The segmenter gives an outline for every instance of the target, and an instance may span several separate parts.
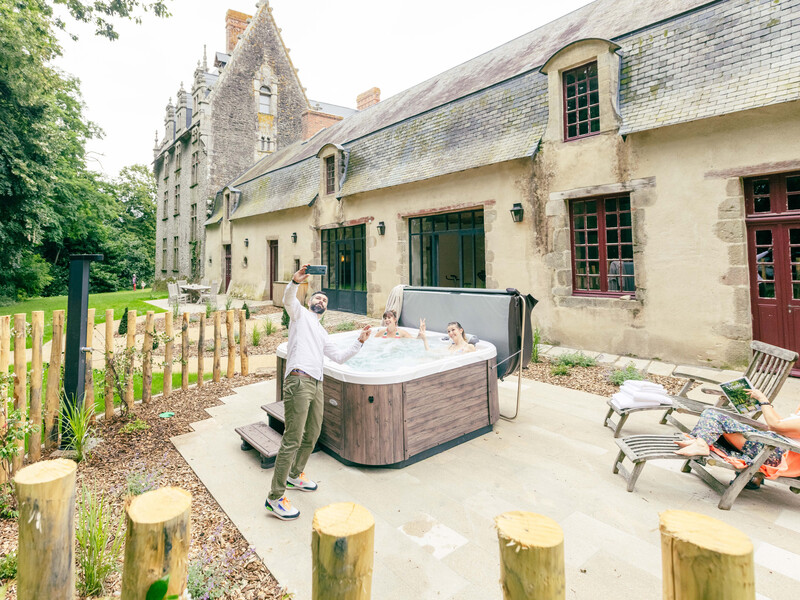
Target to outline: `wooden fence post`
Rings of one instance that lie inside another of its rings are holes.
[[[59,412],[61,396],[61,373],[63,346],[63,338],[65,310],[54,310],[53,314],[52,337],[45,402],[45,449],[50,450],[56,447],[59,441],[59,430],[57,417]]]
[[[95,422],[95,403],[94,380],[93,358],[94,344],[94,324],[96,309],[90,307],[87,311],[86,347],[91,349],[86,352],[85,361],[85,383],[84,406],[88,405],[92,407],[92,422]]]
[[[181,361],[182,365],[181,378],[181,386],[182,390],[188,390],[189,368],[189,313],[184,312],[182,316],[182,323],[181,330],[182,334],[181,345]]]
[[[126,354],[128,358],[128,367],[126,371],[125,405],[127,412],[132,412],[134,404],[134,389],[133,374],[135,366],[135,346],[136,322],[137,310],[129,310],[127,321]]]
[[[220,359],[221,349],[221,315],[220,311],[214,311],[214,348],[213,367],[212,378],[214,382],[219,382],[221,377]]]
[[[108,364],[113,360],[114,350],[114,329],[113,325],[114,319],[114,309],[106,309],[105,314],[105,387],[104,391],[105,405],[105,419],[110,420],[114,414],[114,395],[113,376]]]
[[[370,512],[360,505],[349,502],[330,504],[315,511],[312,526],[312,600],[370,600],[371,590],[374,554],[374,519]]]
[[[140,600],[146,597],[149,587],[157,580],[169,574],[168,594],[182,596],[185,590],[187,577],[188,553],[190,542],[190,521],[191,493],[179,488],[167,487],[147,492],[132,499],[126,510],[127,524],[121,596],[121,600]]]
[[[532,598],[539,600],[563,600],[565,596],[564,558],[563,531],[557,523],[548,517],[534,513],[519,511],[511,511],[502,514],[495,518],[499,541],[501,569],[501,583],[505,600],[521,600]]]
[[[26,313],[19,313],[14,315],[14,341],[15,345],[14,352],[14,373],[15,377],[14,392],[14,408],[20,412],[20,425],[24,425],[27,420],[27,371],[26,348]],[[12,460],[12,472],[16,473],[23,465],[25,450],[25,442],[24,438],[16,442],[18,450]]]
[[[146,316],[145,330],[142,353],[143,357],[143,363],[142,370],[143,374],[142,391],[142,403],[149,403],[152,395],[152,359],[154,324],[154,311],[147,311]]]
[[[32,311],[32,377],[30,385],[30,419],[36,430],[29,435],[29,458],[32,463],[40,460],[41,456],[42,412],[43,354],[43,343],[44,311]]]
[[[171,395],[172,387],[172,369],[174,341],[173,320],[173,316],[170,311],[165,314],[165,335],[167,339],[165,346],[163,372],[163,397],[167,398]]]
[[[10,360],[10,315],[0,316],[0,376],[8,376]],[[5,432],[10,386],[4,385],[0,391],[0,432]],[[0,464],[0,483],[6,483],[8,480],[10,466],[4,459]]]
[[[245,376],[249,374],[249,361],[247,349],[247,336],[246,313],[244,310],[239,310],[239,325],[240,347],[240,355],[241,375]]]
[[[74,523],[75,501],[76,463],[66,458],[37,462],[22,469],[15,476],[16,492],[19,510],[17,585],[17,597],[21,600],[73,600],[75,592],[75,527]]]
[[[201,314],[200,316],[197,352],[197,387],[202,387],[204,375],[204,355],[205,333],[205,315]]]
[[[747,535],[732,526],[711,517],[687,511],[670,510],[660,513],[661,546],[662,550],[663,600],[752,600],[756,599],[753,546]]]
[[[235,375],[235,364],[236,360],[235,343],[234,320],[234,310],[232,309],[226,311],[226,330],[228,354],[227,359],[227,366],[226,377],[230,379]]]

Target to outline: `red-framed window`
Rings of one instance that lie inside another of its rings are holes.
[[[335,189],[335,156],[330,156],[325,158],[326,182],[326,194],[330,194],[334,193]]]
[[[564,110],[564,132],[565,140],[575,139],[595,134],[600,130],[597,62],[592,62],[562,73],[563,88]]]
[[[617,296],[635,293],[631,204],[628,194],[587,199],[574,200],[570,203],[573,285],[573,294],[578,295],[592,295]]]
[[[791,214],[800,214],[800,172],[785,174],[779,174],[749,179],[745,180],[745,191],[747,216],[756,218],[760,216]]]

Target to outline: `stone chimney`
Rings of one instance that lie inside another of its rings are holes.
[[[357,110],[360,111],[364,110],[380,102],[380,88],[374,87],[357,96]]]
[[[238,41],[238,37],[244,32],[248,24],[247,20],[252,17],[240,12],[229,9],[226,13],[226,17],[225,21],[226,27],[226,54],[232,53]]]

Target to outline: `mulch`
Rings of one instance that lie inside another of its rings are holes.
[[[241,557],[248,554],[249,545],[169,440],[172,436],[191,432],[190,423],[207,419],[210,415],[203,409],[221,404],[218,399],[232,394],[234,388],[271,378],[263,375],[251,375],[246,377],[239,376],[216,383],[207,383],[201,388],[174,391],[169,400],[159,396],[147,405],[138,404],[132,417],[117,417],[108,422],[98,422],[97,436],[102,439],[88,459],[78,465],[78,498],[84,486],[103,493],[110,499],[117,517],[121,514],[127,493],[127,478],[133,473],[150,475],[154,487],[177,486],[188,490],[193,496],[191,514],[192,539],[189,557]],[[240,588],[224,597],[236,600],[278,600],[283,598],[283,592],[262,562],[251,552],[244,560],[227,560],[228,581]],[[0,552],[4,554],[17,548],[17,525],[15,520],[3,519],[0,523]],[[112,575],[107,582],[106,593],[110,595],[120,592],[121,572]],[[135,418],[145,422],[149,428],[127,433],[122,432],[120,428]],[[164,411],[175,412],[173,417],[164,419],[157,416]],[[7,598],[16,598],[13,590]]]

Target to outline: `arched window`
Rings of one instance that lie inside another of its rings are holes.
[[[267,86],[262,86],[260,90],[259,105],[259,113],[272,114],[271,105],[272,95],[271,88]]]

